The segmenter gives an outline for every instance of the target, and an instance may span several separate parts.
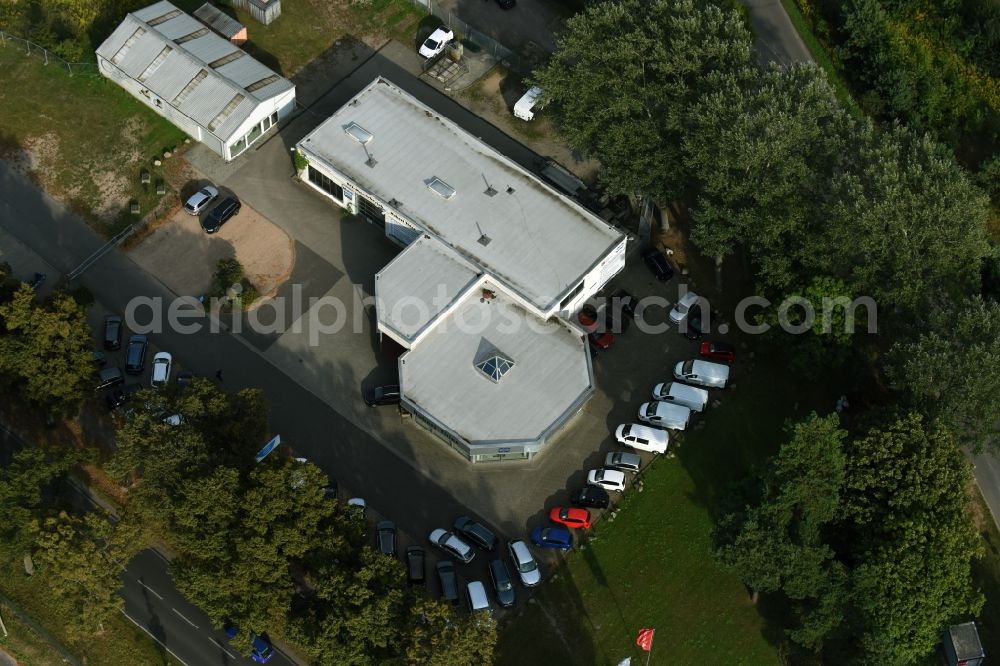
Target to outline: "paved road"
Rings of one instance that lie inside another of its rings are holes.
[[[751,24],[754,34],[754,50],[758,65],[766,65],[773,62],[785,67],[802,62],[813,62],[811,55],[793,25],[779,0],[741,0],[749,8]]]
[[[123,586],[120,592],[125,601],[124,614],[172,655],[188,666],[250,665],[253,661],[243,657],[228,643],[224,632],[213,628],[209,619],[201,610],[187,602],[175,588],[167,572],[167,560],[153,550],[146,550],[134,557],[121,577]],[[294,666],[296,662],[276,648],[276,654],[269,663],[274,666]]]

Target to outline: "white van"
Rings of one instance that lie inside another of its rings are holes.
[[[534,112],[533,108],[540,95],[542,94],[542,89],[536,86],[531,88],[515,103],[513,112],[516,117],[525,121],[531,121],[534,117]]]
[[[703,412],[707,404],[709,396],[708,391],[677,382],[657,383],[652,392],[652,397],[657,400],[685,406],[695,412]]]
[[[625,446],[638,450],[661,454],[665,453],[669,442],[669,435],[667,431],[639,424],[622,424],[616,429],[615,434],[617,441]]]
[[[677,363],[674,369],[674,378],[691,384],[713,388],[725,388],[728,382],[730,370],[729,366],[701,360],[690,360]]]
[[[479,581],[473,581],[467,584],[467,598],[470,612],[488,611],[489,612],[491,608],[489,600],[483,583]]]
[[[679,430],[685,430],[690,420],[691,410],[685,406],[659,401],[653,401],[642,404],[639,410],[639,418],[657,427]]]

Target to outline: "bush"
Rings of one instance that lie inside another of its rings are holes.
[[[244,310],[248,309],[250,305],[260,297],[258,290],[252,284],[245,280],[242,282],[242,290],[240,296],[240,304],[242,309]]]
[[[297,150],[293,151],[293,159],[296,172],[302,172],[308,167],[309,163],[308,159],[302,154]]]
[[[218,262],[213,282],[212,296],[220,297],[225,295],[228,289],[234,285],[241,283],[244,275],[244,269],[241,263],[234,257],[220,259]]]

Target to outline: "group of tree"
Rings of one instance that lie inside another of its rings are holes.
[[[90,329],[85,318],[85,309],[67,292],[59,290],[40,302],[35,291],[25,283],[12,278],[8,264],[0,264],[0,389],[9,400],[37,408],[48,417],[57,418],[75,414],[89,391],[92,381],[92,345]]]
[[[719,559],[738,573],[752,591],[783,595],[795,616],[789,637],[804,648],[821,651],[834,663],[912,664],[931,652],[939,641],[941,630],[956,619],[977,615],[985,600],[973,585],[968,562],[982,553],[982,543],[968,518],[967,491],[972,474],[947,427],[912,412],[881,417],[885,423],[851,435],[840,427],[837,415],[810,417],[789,427],[789,438],[760,477],[740,498],[742,504],[719,521]]]
[[[305,647],[317,664],[478,664],[491,662],[496,627],[489,618],[457,618],[450,607],[407,585],[401,563],[370,548],[366,519],[327,495],[329,480],[317,466],[291,457],[279,450],[257,465],[253,455],[266,439],[266,406],[259,391],[247,390],[228,396],[207,380],[197,379],[181,391],[144,392],[119,427],[115,454],[105,467],[127,492],[128,511],[167,543],[176,554],[170,566],[178,590],[208,614],[216,625],[233,624],[242,634],[235,640],[246,648],[253,632],[288,637]],[[180,423],[164,421],[164,415],[180,414]]]
[[[979,611],[983,600],[971,583],[971,562],[981,552],[968,512],[970,474],[960,450],[1000,445],[1000,365],[992,361],[1000,334],[1000,305],[981,296],[984,275],[1000,283],[1000,255],[986,233],[999,186],[982,174],[968,174],[932,127],[896,113],[888,126],[852,116],[840,106],[822,70],[814,66],[757,68],[750,59],[751,37],[739,13],[707,0],[607,0],[571,19],[551,63],[534,74],[558,127],[575,149],[602,162],[601,178],[611,191],[679,203],[696,249],[719,264],[735,253],[748,259],[757,293],[776,303],[790,297],[813,306],[818,318],[804,335],[775,337],[810,382],[818,371],[850,375],[879,395],[870,404],[898,404],[900,412],[854,410],[846,431],[836,415],[797,423],[768,472],[740,487],[718,527],[718,556],[755,591],[782,597],[794,613],[790,640],[839,664],[863,659],[908,664],[931,651],[945,625]],[[823,299],[850,301],[867,295],[877,304],[877,336],[862,337],[845,327],[852,313],[821,309]]]

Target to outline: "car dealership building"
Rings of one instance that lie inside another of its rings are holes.
[[[384,78],[379,77],[298,143],[302,181],[352,213],[384,227],[386,236],[405,249],[376,275],[375,290],[379,332],[405,349],[398,362],[403,407],[421,423],[474,462],[533,457],[583,406],[595,388],[586,334],[572,322],[572,314],[625,266],[625,235]]]

